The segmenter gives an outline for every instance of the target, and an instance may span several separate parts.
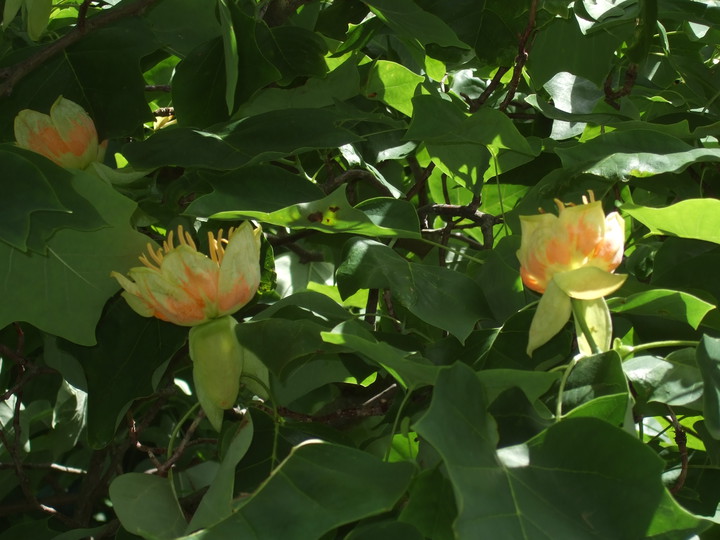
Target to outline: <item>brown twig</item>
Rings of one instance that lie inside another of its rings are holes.
[[[0,70],[0,79],[5,80],[0,86],[0,96],[7,96],[11,95],[15,87],[23,78],[43,64],[73,44],[81,40],[84,36],[93,31],[125,17],[140,14],[159,0],[138,0],[133,3],[129,3],[110,9],[88,19],[83,19],[83,23],[78,25],[72,30],[55,41],[49,44],[34,54],[15,64],[4,68]]]
[[[368,297],[366,305],[364,321],[373,327],[375,326],[377,310],[377,306],[379,299],[379,289],[373,288],[368,290]]]
[[[612,73],[608,75],[604,83],[604,87],[605,101],[615,109],[619,110],[620,106],[616,101],[621,98],[630,94],[637,78],[638,65],[632,62],[628,67],[625,73],[623,84],[619,89],[615,90],[612,87]]]
[[[415,179],[415,183],[408,191],[405,197],[407,201],[418,195],[421,205],[427,204],[427,200],[425,192],[425,188],[428,179],[434,169],[435,165],[432,161],[427,167],[423,168],[419,165],[416,157],[411,155],[407,157],[409,167]]]
[[[527,43],[535,27],[538,0],[531,0],[528,18],[528,23],[523,33],[520,37],[518,48],[518,54],[516,57],[511,80],[508,86],[508,91],[506,97],[499,106],[500,110],[505,111],[513,99],[517,90],[524,66],[527,61],[528,57]]]
[[[375,177],[375,175],[368,171],[360,169],[348,169],[325,184],[324,189],[325,193],[329,193],[333,191],[343,184],[347,184],[349,190],[353,188],[357,182],[361,181],[365,182],[374,187],[385,196],[389,197],[393,196],[392,192]],[[348,194],[348,198],[351,203],[354,203],[352,195]]]
[[[156,110],[152,111],[152,115],[156,117],[170,117],[175,115],[175,111],[174,107],[161,107],[163,108],[154,109]]]
[[[295,412],[285,407],[278,407],[277,412],[279,416],[290,419],[297,422],[308,423],[332,424],[339,421],[356,418],[365,418],[375,416],[381,416],[385,415],[389,407],[389,401],[383,397],[373,400],[369,400],[358,407],[354,407],[345,409],[338,409],[334,412],[322,415],[312,415]],[[274,414],[273,409],[260,403],[252,405],[272,415]]]
[[[89,7],[92,0],[84,0],[82,4],[81,4],[78,9],[77,24],[77,28],[84,29],[86,21],[87,13]]]
[[[157,467],[157,474],[160,476],[166,476],[168,472],[183,454],[189,444],[190,440],[201,422],[205,417],[204,411],[200,410],[197,416],[188,428],[182,440],[174,450],[172,455],[161,465]]]
[[[675,442],[678,448],[680,454],[681,464],[681,471],[674,485],[669,489],[670,493],[675,494],[679,492],[684,485],[688,472],[688,460],[687,439],[687,435],[685,430],[678,420],[671,407],[669,405],[668,407],[670,418],[669,420],[671,423],[675,432]]]
[[[491,80],[487,85],[485,89],[478,98],[473,99],[464,94],[461,94],[468,104],[469,106],[469,112],[473,113],[477,111],[487,100],[498,87],[503,77],[510,68],[505,66],[500,66]]]
[[[418,214],[426,215],[431,213],[443,217],[451,218],[458,217],[472,221],[475,225],[480,227],[483,234],[484,249],[491,249],[493,241],[493,226],[502,222],[502,218],[478,211],[476,205],[480,202],[474,200],[471,204],[467,205],[439,204],[433,204],[427,205],[418,209]],[[461,227],[459,223],[453,227]]]
[[[392,293],[389,289],[384,289],[382,295],[382,299],[389,316],[392,318],[392,321],[396,331],[400,334],[402,331],[402,326],[400,322],[397,317],[392,299]]]
[[[144,89],[147,92],[164,92],[168,93],[172,91],[172,89],[171,85],[167,84],[165,85],[146,85]],[[159,115],[155,114],[157,115],[155,116],[161,116]]]

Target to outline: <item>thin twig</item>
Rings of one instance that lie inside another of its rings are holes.
[[[619,111],[620,106],[616,101],[621,98],[630,94],[637,78],[638,65],[632,62],[628,67],[625,73],[623,84],[619,89],[615,90],[612,87],[612,73],[608,75],[604,83],[604,87],[605,101],[610,105]]]
[[[377,310],[377,306],[379,299],[379,289],[373,288],[368,290],[368,298],[367,300],[364,319],[366,323],[373,327],[375,326]]]
[[[681,471],[674,485],[669,489],[670,493],[675,494],[679,492],[684,485],[688,472],[688,462],[687,435],[685,430],[678,420],[671,407],[667,406],[669,411],[670,421],[675,432],[675,442],[678,448],[681,460]]]
[[[36,469],[40,470],[45,469],[71,474],[83,475],[87,473],[85,470],[73,467],[70,467],[54,463],[33,463],[23,462],[22,466],[25,469]],[[11,469],[15,468],[15,463],[6,463],[0,462],[0,469]]]
[[[154,109],[156,110],[152,111],[152,115],[156,117],[170,117],[175,115],[175,111],[174,107],[161,107],[163,108]]]
[[[205,417],[204,411],[200,410],[197,416],[188,428],[183,438],[173,452],[172,456],[161,465],[157,467],[157,474],[160,476],[165,476],[170,469],[178,460],[183,454],[185,450],[188,446],[191,438],[201,422]]]
[[[434,169],[435,165],[432,161],[427,167],[423,168],[419,165],[416,157],[411,155],[407,157],[407,161],[414,178],[415,178],[415,183],[406,194],[405,199],[409,200],[418,195],[421,204],[426,204],[425,187],[428,179]]]
[[[528,19],[528,23],[523,33],[520,38],[518,46],[518,54],[516,57],[512,78],[508,86],[508,92],[504,100],[499,106],[500,110],[505,111],[513,99],[517,90],[524,67],[528,57],[527,43],[535,27],[538,0],[531,0]]]
[[[474,99],[470,98],[466,94],[461,94],[468,104],[469,106],[469,112],[474,113],[481,107],[498,87],[503,77],[510,68],[505,66],[500,66],[491,80],[487,85],[485,89],[479,97]]]
[[[167,84],[165,85],[146,85],[144,89],[147,92],[164,92],[168,93],[172,91],[172,89],[171,85]],[[156,116],[160,116],[158,115],[156,114]]]
[[[392,319],[395,329],[398,333],[402,333],[402,327],[400,322],[397,317],[392,299],[392,292],[388,289],[384,289],[382,294],[382,298],[386,309],[388,314]]]
[[[84,29],[86,21],[87,13],[89,7],[92,0],[84,0],[82,4],[81,4],[78,9],[77,24],[77,28]]]

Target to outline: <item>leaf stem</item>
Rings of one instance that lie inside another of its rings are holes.
[[[655,348],[674,347],[681,347],[685,346],[692,347],[700,345],[698,340],[664,340],[662,341],[658,341],[646,343],[635,346],[623,346],[621,349],[623,359],[632,354],[642,351]]]
[[[563,396],[566,384],[573,369],[577,362],[577,360],[573,358],[567,366],[560,382],[560,386],[558,392],[555,415],[555,421],[556,423],[560,421],[562,417],[562,412]]]
[[[394,436],[395,436],[397,428],[403,409],[407,402],[415,387],[412,387],[407,389],[406,393],[401,402],[396,415],[394,419],[392,429],[390,435],[390,441],[387,449],[383,459],[384,462],[388,462],[392,449]]]
[[[599,354],[602,352],[596,343],[588,326],[584,316],[580,311],[580,308],[582,300],[578,300],[574,298],[571,298],[572,311],[576,322],[581,330],[588,343],[593,354]]]

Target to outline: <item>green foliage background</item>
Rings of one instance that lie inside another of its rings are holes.
[[[147,538],[421,539],[714,538],[720,529],[720,329],[719,230],[720,8],[715,0],[99,0],[4,0],[0,42],[0,390],[0,539]],[[259,402],[246,387],[217,434],[196,407],[185,329],[138,316],[126,306],[110,273],[134,267],[143,249],[179,225],[196,232],[200,247],[208,232],[247,220],[262,224],[265,235],[261,294],[237,314],[239,342],[271,375],[271,399]],[[518,216],[555,208],[553,199],[578,203],[588,190],[626,219],[625,284],[610,300],[616,339],[614,350],[573,362],[576,351],[572,324],[529,358],[524,351],[538,295],[523,289],[515,253],[520,245]],[[13,119],[24,107],[46,112],[60,94],[84,106],[109,144],[105,164],[70,172],[14,145]]]

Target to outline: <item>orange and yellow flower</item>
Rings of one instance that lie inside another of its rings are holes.
[[[131,307],[142,316],[151,316],[183,326],[195,326],[216,318],[234,313],[250,301],[257,291],[260,280],[260,268],[259,261],[261,228],[254,229],[246,222],[238,228],[229,230],[226,240],[221,229],[216,236],[208,232],[210,257],[198,252],[195,244],[189,234],[179,227],[176,238],[171,230],[161,249],[156,250],[148,244],[148,254],[139,257],[144,266],[130,268],[127,277],[114,271],[112,275],[124,289],[123,296]]]
[[[590,302],[579,306],[581,310],[594,314],[603,319],[594,326],[604,345],[608,342],[609,315],[603,297],[617,290],[624,282],[627,276],[612,274],[620,263],[624,252],[624,221],[616,211],[605,216],[601,202],[594,200],[594,194],[590,192],[589,200],[584,196],[582,205],[566,205],[556,199],[559,212],[558,216],[546,213],[520,217],[522,237],[521,246],[517,254],[520,264],[520,273],[524,284],[529,288],[543,295],[531,325],[528,349],[528,355],[559,332],[569,318],[572,310],[571,299]]]
[[[91,118],[81,106],[60,96],[53,104],[48,115],[32,110],[26,109],[19,112],[14,121],[14,132],[18,146],[38,153],[50,159],[60,166],[69,169],[84,169],[95,161],[102,161],[105,152],[106,142],[99,144],[96,128]]]
[[[160,250],[148,245],[148,254],[139,257],[144,266],[130,268],[127,278],[116,271],[111,274],[124,289],[123,296],[134,311],[143,316],[154,317],[183,326],[191,326],[189,334],[189,351],[193,364],[193,378],[198,399],[210,422],[217,431],[221,430],[223,410],[233,407],[239,393],[240,381],[245,363],[245,352],[238,340],[235,330],[238,323],[231,315],[250,301],[259,287],[261,272],[259,261],[262,231],[246,222],[236,229],[230,229],[225,239],[221,230],[215,235],[208,233],[209,257],[199,252],[190,235],[179,226],[176,237],[172,230]],[[269,374],[266,367],[251,364],[252,371],[267,387]]]

